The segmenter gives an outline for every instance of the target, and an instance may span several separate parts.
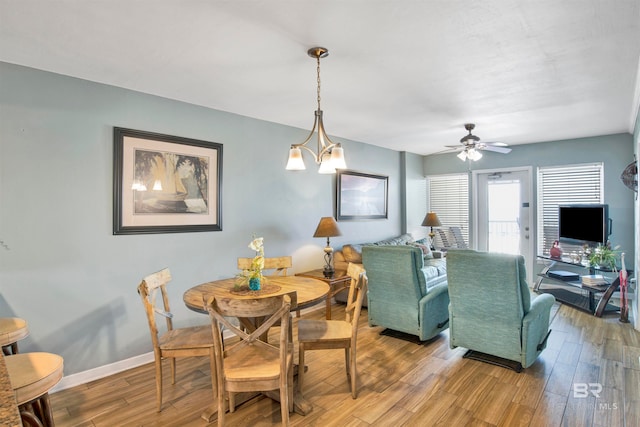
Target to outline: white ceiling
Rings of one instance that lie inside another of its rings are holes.
[[[640,51],[640,2],[636,0],[485,0],[481,1],[353,0],[253,0],[0,0],[0,60],[161,96],[310,130],[316,106],[316,63],[306,52],[312,46],[325,46],[331,53],[321,62],[322,106],[327,131],[334,136],[419,154],[431,154],[457,142],[466,133],[462,124],[473,121],[482,140],[519,144],[627,132],[632,133],[640,98],[638,78]]]

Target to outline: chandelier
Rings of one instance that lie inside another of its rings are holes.
[[[346,165],[344,157],[344,153],[340,143],[335,143],[331,141],[324,128],[323,121],[323,112],[320,105],[321,98],[320,95],[320,58],[328,57],[328,49],[321,47],[315,47],[308,50],[308,55],[317,60],[317,108],[315,115],[313,127],[309,135],[304,142],[297,144],[292,144],[289,152],[289,156],[286,168],[288,170],[302,170],[306,169],[302,156],[302,149],[306,150],[313,156],[314,160],[319,166],[318,173],[335,173],[337,169],[345,169]],[[313,139],[315,133],[316,134],[317,144],[317,153],[310,148],[305,145]]]

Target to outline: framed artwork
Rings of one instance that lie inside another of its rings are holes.
[[[337,220],[387,219],[388,203],[388,177],[346,170],[338,170],[336,175],[337,183]]]
[[[142,131],[114,127],[114,189],[113,234],[140,234],[221,231],[221,216],[222,144]]]

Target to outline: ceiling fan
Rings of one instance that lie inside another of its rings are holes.
[[[482,156],[481,151],[485,150],[505,154],[511,152],[511,148],[507,148],[507,144],[495,142],[496,143],[488,143],[480,142],[480,138],[472,134],[472,130],[476,127],[474,123],[468,123],[463,126],[469,133],[459,140],[462,146],[456,145],[454,146],[450,145],[445,147],[457,149],[455,150],[461,152],[456,156],[464,161],[468,159],[475,161],[479,160]]]

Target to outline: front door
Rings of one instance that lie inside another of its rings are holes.
[[[474,197],[476,233],[475,240],[477,249],[483,251],[524,255],[529,280],[531,283],[533,268],[533,241],[531,237],[533,231],[531,211],[531,168],[493,171],[480,171],[474,172],[474,180],[475,188]]]

